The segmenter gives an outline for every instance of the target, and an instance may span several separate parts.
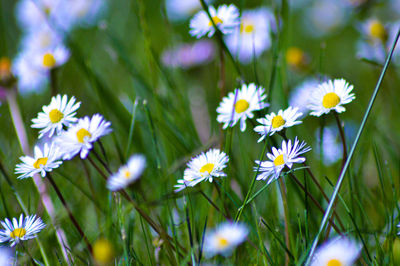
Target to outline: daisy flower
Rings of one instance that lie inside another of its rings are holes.
[[[68,95],[57,95],[56,97],[52,97],[50,104],[42,108],[43,112],[39,113],[37,118],[32,119],[33,125],[30,127],[35,128],[43,128],[40,132],[39,138],[42,138],[46,133],[51,138],[55,132],[58,136],[62,131],[64,126],[69,126],[78,120],[75,117],[76,111],[80,106],[80,102],[75,103],[75,97],[71,97],[68,102]]]
[[[236,27],[236,30],[231,34],[226,36],[226,44],[233,55],[237,55],[239,60],[243,63],[247,63],[251,62],[254,56],[256,57],[260,56],[262,52],[270,48],[271,44],[271,32],[275,31],[276,28],[274,16],[270,10],[266,8],[260,8],[260,9],[244,11],[241,16],[241,22],[240,27]]]
[[[40,69],[45,72],[47,72],[52,69],[60,66],[66,63],[66,62],[69,58],[70,54],[69,50],[63,45],[61,44],[54,47],[51,47],[45,50],[39,51],[34,51],[34,54],[32,64]]]
[[[45,51],[62,44],[63,36],[57,32],[48,25],[44,24],[39,27],[33,31],[28,32],[22,40],[22,47],[27,50],[34,51]]]
[[[304,115],[308,114],[309,110],[307,107],[309,102],[309,100],[311,93],[314,89],[318,87],[319,83],[320,82],[316,79],[311,78],[304,81],[296,87],[293,90],[290,94],[289,100],[289,104],[290,106],[298,108],[299,112],[303,113],[303,115]]]
[[[63,162],[59,160],[60,156],[59,148],[55,144],[51,143],[52,144],[45,143],[42,150],[37,146],[34,147],[34,157],[24,156],[20,157],[20,160],[23,162],[16,165],[15,174],[21,174],[18,179],[28,178],[29,177],[33,177],[35,174],[40,173],[42,177],[46,177],[46,172],[50,172],[54,169],[59,167]]]
[[[264,88],[258,87],[253,83],[249,84],[250,85],[243,84],[241,89],[237,89],[233,92],[229,93],[227,97],[224,97],[222,101],[217,109],[218,114],[217,121],[220,123],[224,123],[223,128],[224,130],[229,126],[233,127],[240,119],[240,128],[242,132],[246,130],[246,119],[254,117],[253,111],[257,111],[267,107],[270,104],[263,102],[267,96],[264,93]]]
[[[359,256],[361,251],[361,245],[350,239],[342,237],[337,237],[325,243],[318,249],[313,257],[312,261],[311,266],[330,265],[336,265],[349,266],[353,265]]]
[[[221,177],[226,175],[223,171],[230,158],[226,154],[218,149],[211,149],[205,153],[203,152],[199,155],[193,158],[187,163],[187,167],[184,172],[184,176],[183,181],[178,181],[178,188],[183,188],[184,185],[193,187],[198,183],[205,180],[212,182],[214,177]]]
[[[204,241],[204,252],[207,257],[211,257],[217,254],[221,254],[225,256],[229,256],[232,252],[234,248],[244,242],[249,232],[248,228],[244,224],[238,223],[232,223],[226,222],[221,224],[214,230],[206,233]]]
[[[201,9],[201,4],[199,0],[166,0],[166,9],[168,17],[170,20],[175,21],[183,20],[193,15],[199,10]],[[208,4],[214,1],[204,1]]]
[[[21,214],[19,220],[19,221],[14,217],[11,222],[7,217],[4,221],[5,222],[1,221],[1,225],[2,225],[4,229],[0,231],[0,243],[9,242],[10,246],[12,247],[19,243],[21,239],[22,240],[28,240],[36,237],[36,234],[40,232],[46,225],[42,222],[41,218],[34,215],[28,216],[24,218],[24,214]]]
[[[360,30],[363,35],[368,37],[371,41],[385,43],[388,37],[388,33],[386,28],[384,24],[379,20],[375,18],[371,18],[366,21],[359,26]]]
[[[343,79],[335,79],[334,81],[330,80],[319,85],[318,88],[314,89],[310,97],[308,107],[312,111],[310,114],[314,116],[320,116],[324,114],[328,114],[331,110],[335,110],[338,113],[344,112],[346,110],[343,105],[351,102],[355,97],[353,93],[350,92],[353,90],[353,85],[351,85]]]
[[[258,160],[254,162],[259,166],[254,167],[254,171],[260,170],[256,180],[264,180],[268,179],[266,184],[270,184],[273,181],[278,179],[282,170],[287,166],[290,170],[294,163],[303,163],[307,159],[298,156],[302,154],[311,150],[310,146],[305,148],[306,144],[303,140],[300,144],[296,136],[293,145],[290,139],[287,143],[284,139],[282,142],[282,148],[280,149],[272,148],[272,153],[267,153],[268,161],[259,162]]]
[[[112,131],[110,127],[111,123],[107,121],[99,114],[94,114],[91,119],[87,116],[78,120],[76,124],[71,126],[68,130],[62,133],[57,139],[57,144],[63,148],[63,159],[66,160],[72,159],[76,154],[80,153],[80,157],[83,159],[87,158],[88,153],[92,148],[92,144],[96,141],[101,137],[108,134]]]
[[[49,22],[52,26],[55,17],[57,17],[57,11],[59,11],[58,6],[61,0],[22,0],[17,4],[16,9],[16,16],[21,28],[21,29],[29,31],[35,31],[39,27]]]
[[[219,6],[217,10],[212,6],[209,6],[209,12],[211,16],[214,23],[223,34],[228,34],[233,32],[236,26],[240,25],[239,15],[239,11],[235,5],[232,4],[228,6],[224,5]],[[215,32],[215,29],[212,23],[207,14],[204,10],[199,12],[194,16],[190,22],[190,31],[189,33],[197,38],[199,38],[207,34],[208,37],[212,37]]]
[[[302,121],[298,121],[297,119],[302,116],[302,113],[298,111],[298,108],[294,108],[290,106],[290,107],[285,110],[279,110],[277,114],[273,113],[267,114],[265,118],[260,118],[256,120],[261,124],[253,129],[262,136],[258,141],[258,142],[262,141],[266,136],[268,134],[273,136],[274,133],[293,126],[302,123]]]
[[[142,155],[135,155],[130,157],[127,164],[120,167],[117,173],[113,174],[107,181],[107,188],[112,191],[117,191],[126,187],[130,184],[138,179],[144,170],[146,163],[146,158]]]

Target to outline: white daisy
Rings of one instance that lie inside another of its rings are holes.
[[[211,149],[205,153],[203,152],[199,155],[193,158],[187,163],[187,167],[184,172],[184,176],[183,181],[178,181],[177,189],[183,188],[183,186],[188,186],[192,187],[202,181],[207,180],[212,183],[214,177],[221,177],[226,175],[223,171],[230,158],[226,154],[218,149]]]
[[[309,110],[307,107],[309,100],[311,94],[314,89],[318,87],[319,83],[320,82],[316,79],[311,78],[304,81],[296,87],[293,90],[290,94],[289,101],[289,105],[298,108],[299,112],[303,113],[303,115],[304,115],[308,114]]]
[[[41,218],[34,215],[28,216],[24,218],[24,214],[20,214],[19,222],[15,217],[12,221],[6,218],[3,223],[3,221],[0,222],[4,229],[0,231],[0,243],[9,242],[10,246],[12,247],[19,243],[21,239],[22,240],[28,240],[36,237],[36,234],[40,232],[46,225],[42,222]]]
[[[254,116],[253,111],[257,111],[267,107],[270,104],[263,102],[267,96],[264,94],[264,90],[261,86],[257,87],[254,83],[248,84],[250,85],[243,84],[241,89],[237,89],[233,92],[229,93],[227,97],[224,97],[217,110],[219,114],[217,118],[217,122],[224,123],[223,128],[225,129],[229,126],[233,127],[240,119],[240,127],[241,131],[245,131],[246,127],[246,119],[249,118],[251,119]]]
[[[321,84],[313,91],[309,100],[308,108],[313,112],[309,113],[314,116],[320,116],[329,113],[332,109],[339,113],[346,111],[343,105],[351,102],[355,97],[353,93],[350,92],[353,90],[353,85],[351,85],[343,79],[335,79],[334,81],[330,80]]]
[[[271,11],[266,8],[261,8],[254,10],[248,10],[243,12],[241,16],[241,22],[240,27],[236,27],[235,31],[231,34],[227,35],[226,40],[227,46],[234,56],[237,55],[239,60],[243,63],[248,63],[252,61],[254,54],[256,58],[264,51],[270,48],[271,44],[271,32],[276,30],[275,20]]]
[[[388,33],[386,28],[384,24],[379,20],[375,18],[371,18],[366,21],[359,26],[360,30],[363,35],[373,42],[376,42],[385,43],[388,37]]]
[[[240,24],[239,15],[239,11],[235,5],[232,4],[228,6],[224,5],[219,6],[217,10],[212,6],[209,6],[209,12],[211,16],[214,23],[223,34],[228,34],[233,32],[235,28]],[[204,10],[199,12],[194,16],[190,22],[190,31],[189,33],[197,38],[199,38],[207,34],[208,37],[210,37],[215,33],[215,29],[212,23],[207,14]]]
[[[37,28],[33,31],[28,32],[22,40],[22,48],[31,51],[45,51],[62,44],[63,36],[56,32],[56,31],[46,24],[44,24]]]
[[[32,119],[33,125],[30,127],[35,128],[43,128],[40,132],[39,138],[42,138],[46,133],[51,138],[55,132],[58,136],[62,131],[64,126],[69,126],[78,120],[75,118],[76,112],[75,112],[80,106],[80,102],[75,103],[75,97],[72,96],[68,102],[68,95],[58,95],[52,98],[50,104],[42,107],[43,111],[39,113],[37,118]]]
[[[58,67],[64,64],[68,61],[70,54],[69,50],[63,45],[61,43],[60,45],[53,47],[51,47],[45,50],[39,51],[34,51],[34,54],[32,64],[37,67],[43,71],[47,72],[51,69],[57,67]]]
[[[166,9],[168,17],[170,20],[175,21],[183,20],[195,14],[195,12],[196,12],[201,9],[201,4],[199,0],[166,0]],[[208,4],[214,1],[204,1]]]
[[[62,147],[63,157],[64,160],[68,160],[73,158],[76,154],[80,153],[80,157],[83,159],[87,158],[88,153],[92,148],[92,144],[96,141],[101,137],[108,134],[112,131],[110,127],[111,123],[107,121],[99,114],[94,114],[91,119],[87,116],[78,120],[76,124],[71,126],[68,130],[62,133],[56,140],[58,145]]]
[[[28,178],[29,177],[33,177],[35,174],[40,173],[42,177],[46,177],[46,172],[51,172],[54,168],[58,168],[63,162],[59,160],[60,156],[60,151],[58,147],[52,143],[50,144],[44,143],[43,150],[36,146],[34,148],[34,157],[24,156],[20,157],[21,163],[16,165],[15,174],[21,174],[18,179]]]
[[[206,233],[204,241],[204,252],[207,257],[211,257],[217,254],[221,254],[225,256],[229,256],[232,252],[234,248],[244,242],[249,232],[248,228],[244,224],[238,223],[232,223],[226,222],[221,224],[214,230]]]
[[[117,191],[126,187],[130,184],[138,179],[144,170],[146,163],[146,158],[142,155],[135,155],[130,157],[127,164],[120,167],[117,173],[111,175],[107,182],[107,188],[112,191]]]
[[[298,108],[294,108],[290,106],[290,107],[285,110],[279,110],[277,114],[273,113],[267,114],[265,118],[260,118],[256,120],[261,124],[253,129],[262,136],[258,141],[258,142],[262,141],[269,133],[270,136],[274,134],[274,133],[293,126],[302,123],[302,121],[297,121],[298,118],[302,116],[302,113],[298,111]]]
[[[313,257],[312,261],[311,266],[317,266],[326,265],[328,266],[332,265],[349,266],[353,265],[359,256],[361,251],[361,245],[357,243],[353,240],[343,237],[337,237],[325,243],[318,249]]]
[[[282,170],[287,166],[290,170],[294,163],[303,163],[307,159],[298,156],[302,154],[311,150],[310,146],[305,148],[306,144],[303,140],[300,144],[296,136],[293,145],[291,139],[287,142],[283,139],[281,149],[272,148],[272,153],[266,153],[269,161],[265,161],[261,162],[257,160],[255,163],[260,166],[253,167],[255,172],[259,167],[259,173],[256,180],[264,180],[268,179],[266,184],[270,184],[273,181],[278,179]]]
[[[29,31],[35,30],[39,27],[49,22],[50,26],[54,24],[54,18],[57,17],[58,5],[61,0],[22,0],[17,4],[16,9],[16,16],[19,23],[20,23],[21,29]]]

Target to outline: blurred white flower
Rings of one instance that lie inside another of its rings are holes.
[[[388,37],[388,33],[386,29],[384,24],[379,20],[375,18],[370,18],[364,22],[359,25],[359,29],[363,36],[369,39],[370,41],[374,42],[378,42],[385,43]]]
[[[43,50],[42,51],[36,50],[31,53],[33,53],[32,64],[43,71],[48,71],[53,68],[58,67],[66,63],[66,62],[69,58],[70,54],[69,50],[63,45],[61,43],[60,45]]]
[[[183,20],[193,15],[202,8],[201,4],[199,0],[166,0],[166,9],[168,17],[170,20],[175,21]],[[208,4],[212,3],[214,1],[210,0],[208,1],[204,1]]]
[[[307,106],[309,102],[309,98],[312,92],[315,88],[317,88],[320,83],[317,79],[315,79],[311,78],[304,81],[296,87],[294,88],[290,94],[289,101],[289,105],[298,108],[300,112],[304,115],[308,114],[309,110]]]
[[[322,135],[322,149],[323,163],[328,166],[333,164],[342,158],[342,145],[338,138],[338,134],[337,127],[333,126],[327,126],[329,127],[324,127]],[[320,148],[321,144],[320,129],[317,129],[315,133],[316,142],[315,145],[315,150],[316,154],[320,154]]]
[[[268,8],[261,8],[254,10],[247,10],[242,13],[240,27],[236,27],[234,33],[226,36],[226,43],[231,53],[235,56],[237,55],[239,60],[244,63],[248,63],[252,61],[254,55],[256,57],[260,56],[262,52],[270,48],[271,44],[271,32],[276,31],[275,19],[273,14]]]
[[[361,251],[361,245],[357,243],[353,240],[343,237],[337,237],[328,241],[318,248],[312,260],[311,266],[330,265],[336,265],[349,266],[353,265],[359,256]]]
[[[21,0],[16,6],[16,16],[21,28],[25,31],[34,31],[40,27],[44,25],[52,25],[55,23],[54,18],[57,17],[58,7],[60,0]]]
[[[0,250],[0,265],[7,266],[15,265],[15,263],[12,249],[7,247],[1,247]]]
[[[225,256],[229,256],[236,247],[246,240],[246,238],[249,232],[248,228],[244,224],[238,223],[232,223],[226,222],[221,224],[216,228],[212,231],[206,233],[203,246],[206,257],[211,257],[217,254],[221,254]]]
[[[269,104],[264,102],[266,95],[264,94],[264,90],[261,86],[257,86],[253,83],[247,85],[243,84],[241,89],[235,89],[235,91],[228,94],[228,96],[223,98],[217,110],[218,115],[216,120],[220,123],[224,123],[223,128],[225,130],[228,126],[233,127],[240,119],[240,128],[242,132],[246,130],[246,119],[248,118],[252,119],[254,115],[253,112],[266,108]]]
[[[229,34],[233,32],[235,28],[240,24],[239,15],[239,11],[235,5],[232,4],[228,6],[224,5],[219,6],[217,10],[212,6],[209,6],[209,12],[214,23],[223,34]],[[208,37],[212,37],[215,32],[215,29],[207,13],[203,9],[193,17],[190,22],[190,34],[195,37],[199,38],[207,34]]]
[[[143,172],[145,168],[146,164],[146,158],[142,155],[132,155],[129,159],[126,165],[121,166],[118,171],[118,172],[110,176],[110,177],[107,181],[107,188],[112,191],[117,191],[125,188],[130,184],[138,179]]]
[[[168,50],[164,51],[162,55],[162,60],[163,64],[167,66],[174,67],[188,68],[196,66],[210,62],[214,58],[215,52],[215,47],[212,41],[208,40],[200,40],[192,44],[182,44],[178,46]]]
[[[24,50],[28,50],[38,52],[48,50],[58,46],[62,45],[63,37],[61,34],[57,33],[54,29],[50,28],[47,24],[42,24],[44,25],[39,26],[35,29],[31,31],[26,33],[24,38],[22,40],[21,45]]]
[[[16,165],[15,172],[16,174],[20,174],[17,179],[29,178],[27,177],[33,177],[35,174],[40,173],[42,177],[46,177],[46,172],[50,172],[54,169],[59,167],[63,162],[59,160],[60,158],[60,151],[58,147],[53,143],[49,144],[45,143],[42,149],[37,146],[34,147],[34,157],[28,156],[23,156],[19,158],[22,162]]]

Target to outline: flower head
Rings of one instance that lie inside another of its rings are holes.
[[[298,121],[297,119],[302,116],[302,113],[297,110],[299,109],[290,107],[285,110],[279,110],[277,114],[273,113],[267,114],[265,118],[260,118],[256,120],[261,124],[253,129],[262,136],[258,141],[258,142],[262,141],[269,133],[270,136],[277,132],[278,132],[286,128],[302,123],[302,121]]]
[[[223,170],[226,166],[229,160],[228,156],[223,152],[218,149],[211,149],[205,153],[203,152],[199,155],[193,158],[187,163],[187,167],[184,172],[184,178],[179,180],[178,181],[178,185],[174,186],[177,188],[176,192],[181,190],[188,186],[193,187],[198,183],[205,180],[212,182],[214,177],[226,176]]]
[[[76,124],[71,126],[67,131],[63,132],[57,140],[57,144],[63,147],[63,159],[68,160],[72,158],[79,153],[81,158],[85,159],[92,148],[92,144],[98,140],[101,137],[108,134],[112,131],[110,127],[111,123],[107,121],[99,114],[95,114],[90,118],[87,116],[78,120]]]
[[[75,117],[76,111],[80,106],[80,102],[75,103],[75,98],[72,96],[68,102],[68,95],[58,95],[52,98],[50,104],[42,107],[43,111],[39,113],[37,118],[32,119],[33,124],[31,128],[43,128],[40,132],[39,138],[42,138],[46,133],[50,138],[55,132],[58,136],[62,131],[64,126],[69,126],[78,120]]]
[[[217,27],[223,34],[228,34],[233,32],[236,26],[240,25],[239,15],[239,11],[235,5],[232,4],[228,6],[224,5],[219,6],[217,10],[212,6],[209,6],[209,12],[212,18],[211,22],[208,15],[204,10],[199,12],[194,16],[190,22],[190,34],[195,37],[199,38],[207,34],[208,37],[212,37],[215,32],[215,29],[212,20]]]
[[[19,243],[22,240],[28,240],[36,237],[36,234],[40,232],[46,225],[42,222],[41,218],[34,215],[28,216],[24,218],[24,214],[21,214],[19,220],[13,218],[11,222],[7,217],[4,221],[5,222],[1,221],[1,225],[2,225],[4,229],[0,231],[0,243],[9,242],[10,246],[12,247]]]
[[[343,112],[346,110],[343,105],[351,102],[355,98],[354,93],[351,93],[353,89],[353,85],[351,85],[343,79],[335,79],[334,81],[330,80],[319,85],[318,88],[314,89],[312,93],[309,101],[308,108],[313,112],[309,113],[314,116],[320,116],[329,113],[332,109],[339,113]]]
[[[264,180],[268,179],[266,184],[270,184],[273,181],[279,178],[281,171],[287,166],[290,170],[294,163],[303,163],[307,159],[298,156],[302,154],[311,150],[311,147],[305,147],[307,143],[303,142],[299,143],[299,141],[296,136],[293,145],[291,140],[287,141],[283,140],[282,142],[282,146],[280,149],[272,148],[272,153],[266,153],[269,160],[261,162],[257,160],[256,163],[259,166],[253,167],[256,172],[258,168],[259,173],[256,180]]]
[[[113,174],[107,181],[107,188],[112,191],[116,191],[122,189],[126,187],[130,184],[138,179],[144,170],[146,163],[146,158],[142,155],[134,155],[129,159],[127,164],[120,167],[117,173]]]
[[[311,266],[327,265],[332,266],[336,265],[345,266],[350,266],[354,264],[359,255],[361,250],[361,246],[352,240],[342,237],[337,237],[323,244],[316,252],[313,258]]]
[[[304,81],[301,84],[294,88],[292,93],[290,94],[289,103],[290,106],[297,107],[299,111],[305,115],[309,112],[309,109],[307,108],[309,101],[310,96],[313,90],[318,87],[319,83],[318,80],[314,79],[308,79]]]
[[[28,178],[29,177],[33,177],[35,174],[40,173],[42,177],[46,177],[46,172],[51,172],[54,168],[58,168],[63,162],[59,160],[60,156],[60,151],[58,147],[53,143],[49,144],[45,143],[42,149],[37,146],[34,147],[34,157],[24,156],[20,157],[20,160],[23,162],[16,165],[15,174],[21,174],[18,179]]]
[[[69,50],[63,45],[61,44],[54,47],[51,47],[47,49],[40,51],[34,51],[33,62],[32,62],[37,68],[42,70],[43,71],[48,72],[49,70],[62,65],[69,59],[70,54]]]
[[[246,127],[246,119],[254,116],[253,112],[265,108],[270,105],[264,102],[266,96],[264,93],[264,88],[258,87],[253,83],[249,84],[250,85],[243,84],[241,89],[237,89],[233,92],[229,93],[227,97],[224,97],[217,110],[218,114],[217,121],[224,124],[223,128],[225,129],[229,126],[233,127],[240,119],[240,127],[241,131],[245,131]]]
[[[204,243],[204,251],[207,257],[211,257],[218,253],[226,256],[230,255],[234,248],[243,242],[244,242],[248,234],[248,229],[244,224],[236,223],[231,223],[228,222],[220,224],[215,230],[206,233]]]
[[[384,44],[387,40],[388,36],[388,32],[384,24],[379,20],[375,18],[371,18],[366,21],[360,25],[360,29],[361,33],[373,42],[380,42]]]

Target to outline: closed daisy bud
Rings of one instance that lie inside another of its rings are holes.
[[[253,83],[247,85],[243,84],[241,89],[237,89],[233,92],[229,93],[228,96],[223,98],[222,101],[217,109],[218,116],[217,121],[224,124],[222,129],[226,129],[228,126],[233,127],[240,119],[240,127],[241,131],[245,131],[246,127],[246,119],[254,116],[253,112],[266,108],[269,104],[264,102],[266,96],[264,93],[264,88],[258,87]]]
[[[353,89],[353,85],[351,85],[343,79],[335,79],[334,81],[330,80],[321,84],[315,89],[313,91],[309,100],[308,108],[311,110],[311,115],[316,116],[320,116],[324,114],[328,114],[332,109],[338,113],[342,113],[346,110],[342,105],[349,103],[356,98],[355,97],[354,93],[351,93]]]
[[[311,266],[349,266],[353,265],[359,256],[362,246],[352,240],[343,237],[339,237],[329,241],[321,246],[316,252],[312,260]]]
[[[209,12],[211,16],[214,23],[220,31],[224,34],[228,34],[233,32],[235,28],[240,24],[239,15],[239,11],[235,5],[231,4],[230,6],[224,5],[219,6],[217,10],[212,6],[209,6]],[[200,11],[194,16],[190,22],[190,34],[194,37],[199,38],[207,34],[208,37],[212,37],[215,32],[215,29],[213,24],[209,18],[208,14],[204,11]]]
[[[117,173],[113,174],[107,181],[107,188],[112,191],[117,191],[126,187],[130,184],[138,179],[144,170],[146,163],[146,158],[142,155],[135,155],[129,158],[127,165],[121,166]]]
[[[0,231],[0,243],[8,242],[11,247],[15,246],[17,244],[22,240],[28,240],[36,237],[36,234],[40,232],[46,225],[42,222],[41,218],[37,217],[37,219],[35,215],[28,216],[24,218],[24,214],[21,214],[19,220],[13,218],[11,222],[7,217],[4,221],[5,222],[1,221],[1,225],[2,225],[4,229]]]

